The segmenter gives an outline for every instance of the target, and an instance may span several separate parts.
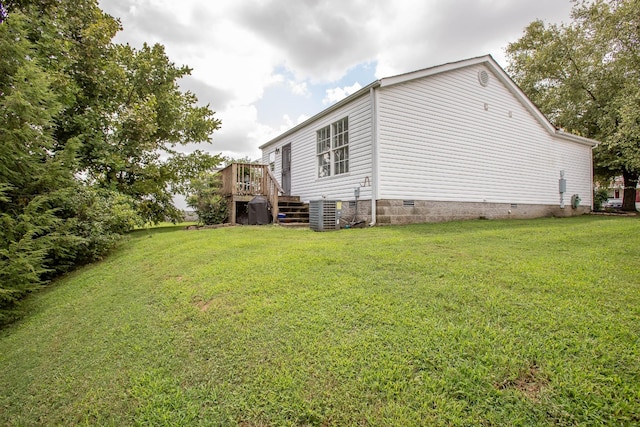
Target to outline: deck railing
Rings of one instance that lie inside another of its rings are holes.
[[[234,202],[233,209],[235,209],[235,204],[236,196],[242,196],[246,197],[260,195],[265,196],[270,204],[272,212],[273,222],[277,222],[278,214],[278,196],[284,192],[267,165],[240,163],[233,163],[221,171],[222,181],[222,191],[224,196],[231,198]],[[231,216],[235,219],[235,214]]]

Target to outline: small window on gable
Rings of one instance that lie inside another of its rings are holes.
[[[349,172],[349,139],[348,118],[346,117],[340,120],[322,128],[317,131],[317,153],[318,175],[319,178],[342,174]]]

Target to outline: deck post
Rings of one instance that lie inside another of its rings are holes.
[[[231,224],[235,224],[236,222],[236,204],[235,200],[233,196],[227,199],[230,200],[230,207],[229,212],[230,210],[230,216],[229,220]]]

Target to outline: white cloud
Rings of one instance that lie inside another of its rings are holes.
[[[232,157],[243,157],[248,156],[255,159],[259,154],[257,147],[261,144],[255,139],[260,133],[258,132],[261,127],[257,120],[257,111],[254,105],[231,105],[225,110],[219,113],[218,117],[222,122],[222,128],[213,135],[213,146],[219,151],[227,153],[237,153]]]
[[[296,125],[302,123],[310,118],[310,116],[305,115],[301,115],[297,117]]]
[[[252,131],[247,134],[249,138],[254,141],[260,141],[256,147],[265,143],[266,143],[299,124],[300,124],[307,120],[309,117],[305,115],[301,115],[294,121],[290,116],[285,114],[282,118],[282,123],[277,127],[273,127],[266,125],[257,125]],[[257,154],[251,158],[260,158],[260,151],[256,150]]]
[[[260,124],[253,129],[248,135],[250,139],[257,142],[256,147],[256,153],[258,153],[254,158],[260,158],[260,150],[257,150],[257,147],[267,142],[293,127],[294,125],[290,117],[285,115],[283,118],[283,122],[280,126],[275,128],[267,125]]]
[[[357,82],[351,86],[343,87],[339,87],[326,90],[326,96],[322,102],[325,105],[333,104],[345,98],[361,89],[363,87]]]
[[[311,94],[308,88],[308,86],[306,82],[299,82],[290,81],[289,86],[293,94],[300,96],[308,97],[312,95]]]

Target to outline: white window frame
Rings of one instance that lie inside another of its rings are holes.
[[[346,117],[332,124],[332,128],[333,132],[332,139],[333,171],[335,175],[344,174],[349,172],[349,140],[348,117]]]
[[[323,127],[316,132],[316,151],[318,170],[318,178],[323,178],[331,176],[345,174],[349,172],[349,138],[348,117],[345,117],[329,125]]]

